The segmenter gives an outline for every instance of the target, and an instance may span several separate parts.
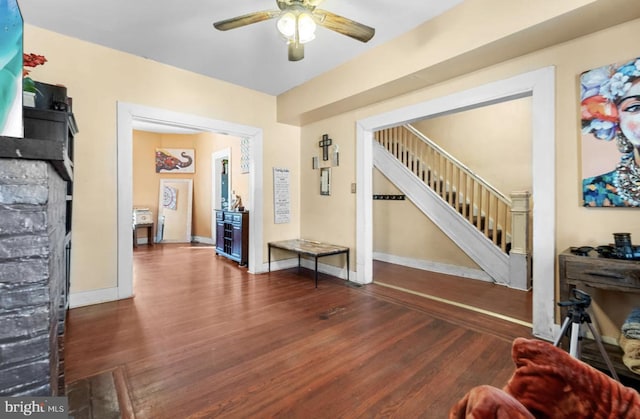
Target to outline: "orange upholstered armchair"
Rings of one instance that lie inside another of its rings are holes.
[[[503,390],[489,386],[479,386],[472,389],[450,411],[449,419],[460,418],[493,418],[508,419],[531,418],[569,418],[573,419],[588,418],[640,418],[640,395],[634,389],[626,387],[606,375],[549,343],[538,340],[519,338],[513,342],[512,355],[517,369]]]

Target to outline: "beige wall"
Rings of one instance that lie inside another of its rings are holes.
[[[341,150],[352,157],[355,152],[355,124],[357,120],[412,104],[423,102],[484,84],[548,66],[554,66],[556,70],[556,218],[556,241],[547,245],[555,247],[557,254],[572,245],[597,245],[611,242],[613,231],[628,231],[636,243],[640,243],[640,214],[639,210],[617,209],[594,209],[581,207],[579,92],[578,77],[581,72],[599,66],[632,58],[639,54],[633,40],[640,31],[640,19],[621,25],[527,55],[396,98],[303,126],[302,134],[302,160],[307,160],[316,150],[307,144],[314,144],[319,132],[328,131],[335,138],[341,138]],[[332,213],[332,204],[338,201],[341,208],[355,215],[355,196],[344,193],[325,201],[307,191],[314,180],[311,171],[302,169],[301,174],[301,199],[303,207],[312,206],[312,210],[305,216],[301,229],[305,231],[313,230],[326,237],[330,237],[332,232],[328,228],[320,231],[321,214]],[[609,299],[626,303],[625,307],[610,303],[611,308],[606,310],[611,319],[602,319],[601,323],[622,324],[624,312],[628,312],[629,304],[640,305],[640,296],[622,296],[612,294]],[[355,217],[334,216],[330,224],[337,235],[348,231],[352,234],[345,243],[351,246],[355,245]],[[346,190],[355,177],[355,167],[353,158],[349,171],[341,176],[334,176],[333,183],[336,190]],[[617,333],[610,329],[606,333],[613,334]],[[605,299],[601,297],[601,303],[606,304]]]
[[[241,196],[243,204],[247,206],[252,205],[249,201],[249,173],[241,173],[240,162],[240,139],[236,137],[212,133],[203,133],[195,136],[196,160],[197,167],[194,188],[194,222],[193,235],[203,237],[211,237],[212,207],[212,200],[211,196],[212,188],[212,153],[228,148],[231,150],[231,160],[229,164],[232,186],[236,194]]]
[[[497,189],[506,195],[514,191],[531,191],[532,183],[532,151],[531,98],[527,97],[475,109],[415,122],[412,125]]]
[[[468,256],[414,205],[410,200],[399,201],[373,200],[373,251],[394,256],[458,266],[475,269],[481,268]],[[373,168],[373,194],[397,194],[401,193],[380,171]]]
[[[240,164],[240,138],[213,133],[205,133],[184,135],[172,134],[163,134],[140,131],[133,131],[133,206],[150,208],[156,220],[158,211],[160,179],[193,179],[192,235],[211,239],[212,205],[211,193],[212,189],[212,153],[228,148],[232,151],[230,163],[232,186],[236,193],[242,197],[244,205],[248,205],[249,189],[248,173],[241,173]],[[156,148],[190,148],[195,150],[195,173],[155,173],[155,152]],[[144,238],[147,233],[141,230],[139,236]]]
[[[439,97],[548,66],[556,67],[556,239],[552,245],[557,253],[571,245],[609,243],[612,231],[628,231],[640,241],[639,213],[634,210],[581,208],[580,203],[578,92],[577,76],[584,70],[638,56],[637,35],[640,31],[639,19],[571,40],[573,36],[639,16],[640,4],[635,0],[586,0],[559,1],[468,0],[454,10],[408,34],[277,98],[281,107],[276,108],[276,98],[26,25],[24,51],[44,54],[49,62],[32,75],[43,82],[65,84],[74,98],[74,110],[81,130],[77,138],[74,196],[72,293],[116,286],[116,104],[118,100],[261,127],[264,131],[264,167],[261,180],[265,198],[264,241],[300,236],[344,244],[355,250],[355,195],[350,193],[350,186],[355,180],[355,122],[363,118]],[[323,133],[328,133],[341,148],[340,166],[333,169],[331,197],[318,195],[319,173],[311,169],[311,157],[319,153],[317,142]],[[273,225],[272,166],[292,169],[292,223],[283,225]],[[307,120],[301,128],[275,123],[278,112],[284,120]],[[330,117],[318,117],[330,108]],[[429,86],[418,90],[410,88],[415,85]],[[611,324],[621,323],[619,315]],[[623,12],[614,6],[626,6]],[[389,98],[374,102],[377,97]]]
[[[279,121],[305,124],[345,113],[407,93],[477,71],[522,55],[570,40],[616,24],[639,18],[640,10],[637,0],[466,0],[458,6],[387,43],[380,46],[279,96],[278,101],[278,115]]]
[[[263,222],[264,250],[266,255],[266,241],[297,237],[299,233],[298,161],[300,128],[275,122],[276,99],[268,95],[185,71],[25,24],[24,51],[45,55],[49,62],[32,73],[36,80],[48,83],[65,85],[73,100],[74,112],[80,131],[76,138],[74,173],[73,252],[72,256],[71,293],[116,287],[117,283],[117,204],[116,109],[118,101],[131,103],[256,127],[263,130],[264,173],[257,174],[257,187],[262,189],[265,197]],[[292,181],[291,192],[292,218],[290,224],[273,224],[272,171],[273,166],[290,168]]]
[[[531,98],[523,98],[493,105],[414,122],[413,126],[507,196],[513,191],[532,191],[531,120]],[[390,255],[477,269],[481,269],[427,217],[409,201],[373,201],[373,222],[374,251]],[[400,193],[379,171],[374,170],[373,185],[374,194]]]

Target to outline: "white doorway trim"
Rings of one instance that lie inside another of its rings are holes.
[[[228,181],[227,185],[228,193],[228,204],[231,202],[232,186],[231,153],[231,148],[228,147],[212,153],[211,158],[212,175],[211,179],[212,185],[211,198],[211,239],[214,244],[216,241],[216,218],[215,209],[223,209],[222,207],[220,193],[218,186],[221,178],[222,164],[222,160],[227,159],[228,163],[227,167],[228,173]]]
[[[417,120],[479,107],[527,96],[532,96],[532,155],[533,203],[533,335],[553,341],[557,327],[554,320],[555,308],[555,107],[555,67],[547,67],[467,90],[370,117],[357,121],[357,219],[356,223],[357,269],[357,282],[368,283],[373,281],[372,145],[374,131],[390,127],[413,122]]]
[[[263,160],[263,130],[259,128],[217,120],[124,102],[117,102],[117,109],[117,220],[117,274],[117,299],[133,297],[133,259],[131,223],[132,219],[132,209],[133,137],[132,133],[134,120],[178,127],[189,128],[205,132],[212,132],[250,139],[249,202],[246,206],[253,216],[249,225],[249,258],[248,271],[254,273],[262,267],[263,255],[263,188],[262,184]]]

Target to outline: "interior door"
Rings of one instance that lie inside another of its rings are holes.
[[[216,229],[217,224],[216,215],[216,210],[225,210],[229,208],[231,193],[231,148],[228,147],[212,153],[212,172],[211,181],[212,189],[211,212],[212,216],[211,227],[211,236],[217,246],[218,240]],[[224,246],[221,242],[219,246]]]

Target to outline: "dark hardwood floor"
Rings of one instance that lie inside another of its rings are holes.
[[[140,246],[134,252],[135,298],[70,310],[65,355],[67,383],[118,367],[123,373],[135,415],[139,418],[227,417],[232,418],[357,418],[362,417],[445,418],[450,407],[474,385],[489,384],[502,387],[515,369],[510,356],[512,338],[530,335],[530,328],[379,285],[354,286],[323,274],[316,290],[311,271],[294,269],[252,276],[236,264],[216,255],[212,247],[181,245]]]
[[[512,289],[501,285],[477,280],[430,272],[378,261],[374,261],[374,282],[384,285],[402,289],[416,294],[450,302],[470,309],[477,312],[490,312],[496,316],[503,316],[517,322],[531,326],[532,318],[532,292]]]

